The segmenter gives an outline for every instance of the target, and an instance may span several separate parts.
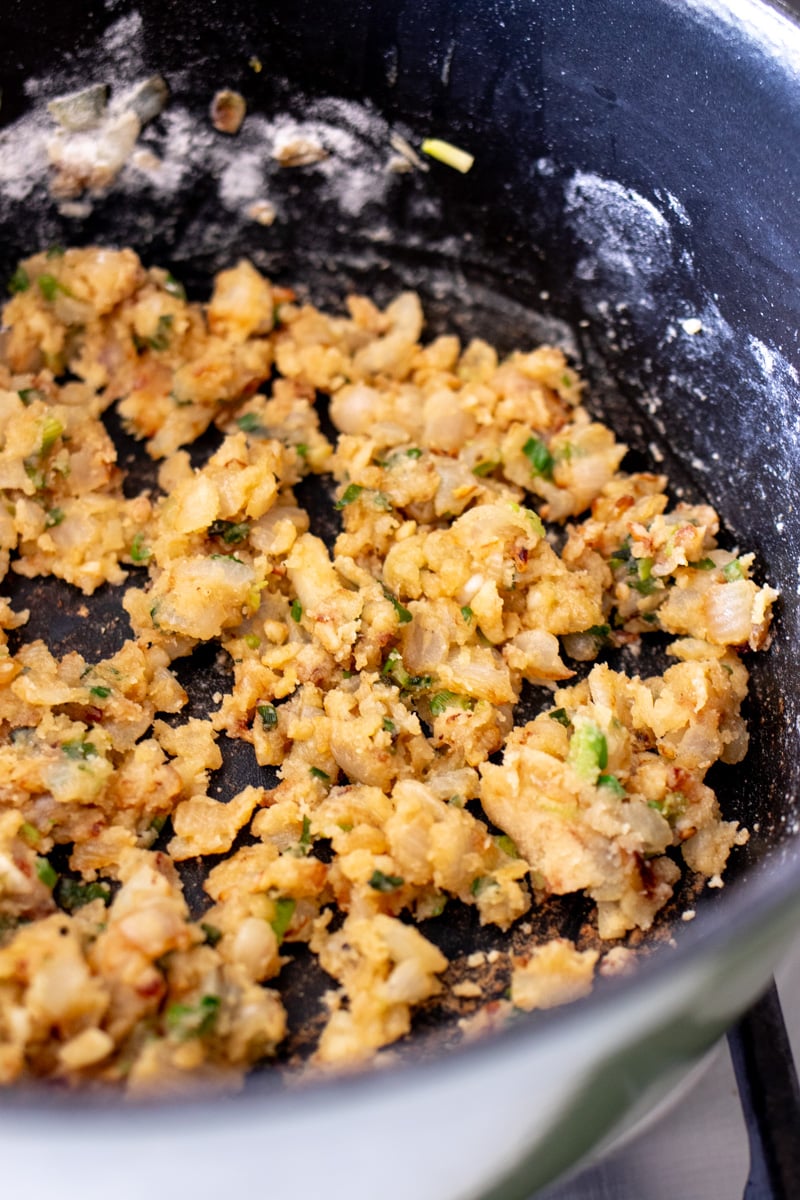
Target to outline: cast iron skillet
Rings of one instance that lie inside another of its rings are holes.
[[[242,91],[251,114],[291,114],[349,131],[353,169],[364,155],[367,182],[351,173],[337,184],[317,168],[269,169],[269,190],[280,215],[269,229],[220,203],[220,134],[170,194],[140,179],[97,199],[85,218],[61,215],[43,187],[0,201],[0,274],[9,275],[18,256],[53,243],[134,245],[146,262],[169,266],[197,297],[206,293],[211,274],[244,253],[277,282],[299,285],[319,304],[335,304],[352,288],[384,301],[405,285],[421,291],[432,335],[445,330],[484,336],[507,349],[566,329],[591,385],[591,406],[630,445],[629,468],[653,464],[652,445],[679,494],[714,503],[726,521],[729,541],[755,550],[769,580],[783,587],[774,650],[752,659],[751,750],[745,764],[715,777],[725,811],[753,830],[749,845],[733,855],[726,892],[696,895],[689,880],[666,911],[655,936],[692,940],[676,917],[690,901],[709,931],[740,919],[754,897],[800,892],[800,869],[794,835],[800,766],[792,749],[800,705],[797,572],[800,532],[792,482],[800,454],[795,432],[797,332],[800,322],[800,230],[795,220],[800,132],[800,83],[776,50],[730,35],[709,16],[692,27],[667,0],[581,0],[554,2],[299,0],[289,12],[249,0],[192,3],[15,0],[4,7],[0,44],[1,124],[8,125],[53,94],[92,80],[116,83],[158,72],[169,81],[175,106],[206,127],[209,96],[221,85]],[[77,617],[77,597],[64,585],[10,579],[13,604],[33,609],[26,635],[43,636],[59,653],[75,647],[91,658],[112,652],[128,633],[116,591],[104,588],[90,602],[91,622]],[[441,167],[394,176],[388,186],[373,187],[391,128],[415,140],[434,133],[472,150],[477,164],[466,177]],[[299,956],[280,980],[297,1032],[286,1055],[301,1054],[319,1028],[319,989],[326,981]],[[424,930],[452,958],[503,941],[452,905]],[[534,916],[541,935],[585,933],[591,909],[575,898],[552,901]],[[269,782],[243,744],[227,743],[219,794],[230,795],[247,781]],[[454,1013],[436,1005],[421,1015],[408,1052],[449,1042]],[[191,664],[194,713],[205,713],[224,670],[211,652]],[[111,416],[108,421],[134,488],[152,480],[152,467]],[[167,156],[176,148],[168,111],[147,129],[142,143]],[[310,485],[303,496],[325,536],[334,534],[326,489]],[[188,897],[198,912],[204,904],[200,863],[183,870]],[[700,313],[707,322],[706,337],[680,336],[680,321]],[[658,645],[637,667],[658,666]],[[487,985],[501,995],[508,981],[500,975]],[[535,711],[543,696],[529,695],[522,710]],[[683,69],[679,79],[664,67],[665,56]],[[106,35],[123,18],[128,37]]]

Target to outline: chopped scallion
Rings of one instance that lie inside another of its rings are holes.
[[[38,879],[43,885],[52,890],[55,886],[58,880],[58,875],[47,858],[42,856],[38,856],[35,861],[35,868]]]
[[[348,505],[355,501],[360,496],[364,489],[361,485],[353,483],[347,487],[339,500],[335,504],[336,510],[341,510]]]
[[[382,893],[390,893],[399,889],[404,885],[404,879],[401,877],[387,874],[376,868],[369,880],[369,886],[375,890]]]
[[[523,446],[523,453],[530,461],[533,475],[548,479],[552,479],[554,460],[545,443],[535,436],[531,436]]]
[[[474,163],[474,156],[468,152],[444,140],[437,138],[425,138],[421,145],[422,152],[432,158],[454,169],[463,174],[467,173],[472,167]]]

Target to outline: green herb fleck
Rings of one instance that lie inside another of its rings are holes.
[[[24,822],[20,827],[19,834],[30,846],[35,846],[39,844],[41,840],[41,836],[38,830],[35,826],[28,822]]]
[[[605,770],[608,762],[608,748],[605,736],[596,724],[590,720],[583,718],[575,727],[569,746],[568,763],[580,777],[594,783],[599,773]]]
[[[168,273],[164,284],[164,290],[172,296],[185,302],[187,298],[185,287],[170,273]]]
[[[67,877],[62,877],[59,881],[55,891],[55,899],[59,906],[66,911],[71,912],[95,900],[100,899],[107,905],[111,897],[111,889],[109,885],[101,882],[84,883]]]
[[[171,337],[171,331],[174,320],[173,314],[162,314],[158,319],[155,334],[145,340],[152,350],[159,352],[169,348]]]
[[[614,794],[617,798],[622,798],[626,796],[626,791],[624,787],[616,776],[612,774],[600,774],[596,782],[598,787],[604,787]]]
[[[484,460],[474,465],[471,472],[476,476],[482,478],[489,476],[500,465],[499,460]]]
[[[745,578],[742,566],[738,559],[734,559],[723,567],[722,573],[726,581],[731,582]]]
[[[213,995],[204,995],[197,1005],[172,1004],[167,1008],[165,1016],[167,1029],[171,1035],[182,1041],[204,1037],[212,1032],[216,1023],[221,1005],[220,997]]]
[[[200,927],[205,936],[206,943],[213,948],[219,943],[223,935],[221,930],[211,923],[202,922]]]
[[[430,675],[413,676],[408,673],[397,650],[393,649],[389,653],[381,671],[382,675],[391,677],[401,689],[412,690],[430,687],[432,680]]]
[[[236,523],[223,520],[215,520],[208,529],[209,536],[221,538],[224,543],[230,545],[237,544],[245,540],[250,530],[250,525],[245,522]]]
[[[621,545],[612,554],[609,559],[609,565],[612,570],[616,570],[624,564],[629,562],[631,558],[631,543],[630,536],[627,536]]]
[[[166,814],[159,814],[154,816],[150,823],[150,828],[154,830],[158,834],[160,834],[166,824],[167,820]]]
[[[65,518],[64,510],[58,507],[53,508],[48,510],[46,516],[45,524],[47,528],[52,528],[61,524]]]
[[[558,708],[547,712],[549,717],[563,726],[569,728],[571,721],[564,708]]]
[[[271,925],[276,935],[279,946],[283,941],[286,933],[291,923],[292,918],[296,908],[296,901],[291,898],[282,898],[275,899],[275,914],[271,922]]]
[[[254,412],[250,412],[243,415],[237,419],[237,424],[240,429],[247,433],[255,433],[263,430],[258,414]]]
[[[294,599],[291,605],[290,610],[291,617],[297,624],[301,621],[303,613],[303,609],[299,599]]]
[[[68,758],[75,760],[85,760],[89,758],[97,756],[98,752],[94,744],[86,740],[80,739],[75,739],[62,743],[61,748]]]
[[[305,460],[308,456],[309,450],[308,446],[304,443],[297,443],[294,448],[297,454],[300,458]]]
[[[47,454],[60,436],[64,433],[64,424],[54,416],[49,416],[44,419],[42,427],[41,434],[40,454],[43,455]]]
[[[61,292],[66,295],[70,294],[66,288],[60,283],[56,277],[51,274],[43,274],[38,277],[37,282],[42,295],[47,302],[53,302],[58,292]]]
[[[375,890],[382,893],[390,893],[396,891],[404,885],[404,879],[398,876],[388,875],[378,869],[375,869],[369,881],[369,886]]]
[[[554,463],[554,459],[544,442],[535,436],[531,436],[523,447],[523,453],[530,461],[533,475],[548,479],[552,479]]]
[[[472,609],[468,606],[464,606],[460,609],[463,620],[468,623],[472,621],[474,615]]]
[[[310,820],[308,816],[304,816],[302,820],[302,829],[300,838],[298,842],[298,846],[304,854],[308,854],[312,843],[311,835]],[[326,779],[330,778],[326,776]]]
[[[469,697],[451,692],[452,691],[443,690],[434,694],[430,700],[430,707],[431,713],[434,717],[442,714],[447,708],[455,707],[465,710],[471,710],[474,706],[474,701]]]
[[[599,640],[603,640],[609,637],[611,631],[609,624],[604,624],[600,625],[594,625],[585,630],[585,634],[589,635]]]
[[[495,843],[504,853],[513,858],[520,858],[519,852],[515,843],[508,835],[504,834],[495,837]]]
[[[19,265],[8,281],[7,286],[8,292],[12,294],[22,293],[28,289],[30,285],[30,279],[27,272],[24,267]]]
[[[696,569],[706,571],[715,569],[716,563],[709,557],[705,557],[697,561],[691,563],[688,565]]]
[[[91,695],[103,699],[107,698],[111,693],[111,687],[99,685],[98,686],[94,686],[89,689]]]
[[[362,486],[354,483],[347,487],[339,500],[335,504],[335,509],[341,510],[356,500],[364,490]]]
[[[58,880],[58,875],[46,857],[38,856],[35,861],[35,868],[37,876],[41,883],[51,890],[54,888]]]
[[[373,493],[373,503],[375,507],[386,511],[390,511],[393,509],[393,505],[387,496],[382,491],[377,491]]]
[[[143,544],[144,534],[139,531],[133,538],[130,550],[130,558],[135,563],[144,563],[148,561],[152,554],[151,550]]]
[[[397,734],[397,727],[394,721],[390,718],[384,717],[382,721],[382,727],[383,731],[387,732],[393,736]]]
[[[384,596],[393,606],[396,612],[400,624],[409,623],[412,619],[412,613],[402,605],[398,599],[384,586],[383,591]]]
[[[268,729],[276,728],[278,721],[278,715],[277,710],[273,704],[269,703],[263,705],[259,705],[257,709],[258,714],[261,719],[263,726]]]
[[[319,780],[324,783],[328,784],[331,782],[331,778],[329,774],[323,770],[313,765],[309,770],[312,777]]]
[[[17,394],[22,402],[27,408],[34,399],[39,399],[45,401],[47,398],[41,390],[32,387],[30,388],[20,389]]]
[[[257,634],[246,634],[244,637],[245,644],[252,650],[257,650],[260,646],[261,640]]]

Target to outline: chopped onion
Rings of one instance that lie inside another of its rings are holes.
[[[169,96],[169,89],[163,77],[156,75],[139,82],[116,99],[112,106],[116,111],[131,111],[135,113],[142,127],[159,115],[166,106]]]
[[[739,645],[747,643],[751,631],[754,585],[748,580],[742,579],[710,587],[706,597],[706,609],[708,636],[712,643],[724,645]]]
[[[107,108],[109,89],[108,84],[96,84],[67,95],[55,98],[48,102],[47,108],[54,120],[63,128],[71,132],[81,132],[94,128],[99,125],[105,114]]]

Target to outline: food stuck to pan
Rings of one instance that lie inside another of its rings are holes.
[[[2,601],[0,855],[0,1079],[119,1084],[134,1096],[237,1083],[251,1066],[280,1054],[290,1035],[280,976],[300,950],[330,977],[311,1063],[318,1068],[359,1066],[409,1033],[415,1013],[447,989],[478,1000],[473,1026],[589,993],[596,975],[630,968],[638,935],[652,927],[685,871],[718,887],[729,856],[748,832],[723,814],[705,776],[714,763],[738,764],[747,752],[745,651],[767,646],[774,590],[753,581],[753,554],[718,548],[718,518],[711,506],[670,501],[664,475],[623,471],[626,448],[582,406],[583,384],[560,350],[545,345],[500,358],[488,342],[441,336],[425,344],[419,297],[404,292],[382,311],[364,296],[347,296],[341,316],[301,304],[244,260],[217,275],[209,304],[193,303],[168,271],[144,267],[133,251],[89,248],[34,254],[12,276],[0,370],[0,539],[4,573],[56,577],[87,597],[108,584],[120,589],[131,632],[111,656],[59,655],[24,634],[28,614]],[[481,926],[518,930],[547,897],[585,893],[592,915],[591,936],[562,930],[507,957],[509,984],[498,998],[469,982],[447,983],[448,958],[424,930],[450,906],[473,908]],[[131,488],[101,417],[110,407],[158,465],[152,488]],[[193,715],[191,659],[217,646],[230,681],[205,716]],[[213,782],[226,746],[248,742],[260,781],[217,799]],[[659,674],[623,672],[645,638],[664,641],[669,665]],[[319,525],[303,500],[310,476],[329,488],[332,521]],[[180,871],[206,859],[203,903],[185,899]],[[541,699],[534,719],[520,717],[519,699],[532,692]]]

